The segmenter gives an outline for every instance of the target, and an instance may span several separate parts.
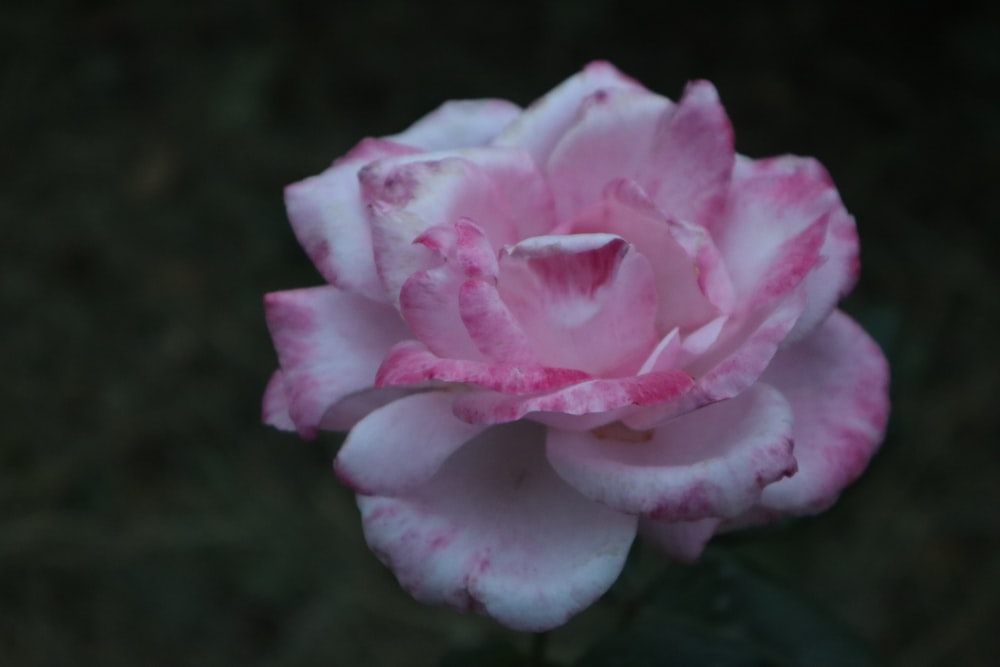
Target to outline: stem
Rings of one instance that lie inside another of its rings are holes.
[[[532,644],[529,658],[528,667],[542,667],[545,663],[545,654],[549,636],[549,632],[542,632],[533,634]]]

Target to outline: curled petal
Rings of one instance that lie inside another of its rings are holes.
[[[265,390],[262,406],[262,422],[283,431],[295,431],[295,425],[289,414],[289,401],[288,392],[282,371],[278,369],[273,373]]]
[[[648,260],[621,238],[607,234],[576,234],[578,235],[534,237],[501,251],[497,290],[513,316],[520,323],[542,362],[551,366],[579,368],[595,375],[610,376],[634,373],[656,344],[655,322],[657,298],[652,269]]]
[[[342,399],[373,386],[378,365],[393,344],[406,336],[406,329],[395,310],[388,306],[331,286],[270,293],[265,298],[266,317],[280,363],[288,416],[302,437],[313,438],[321,426],[325,413]],[[277,395],[268,391],[269,401]]]
[[[521,109],[513,103],[498,99],[449,101],[420,119],[403,132],[388,138],[397,142],[429,151],[485,145],[521,113]]]
[[[658,297],[657,326],[663,332],[679,326],[687,331],[733,309],[734,289],[722,258],[711,237],[703,228],[665,217],[637,183],[624,179],[609,183],[600,202],[584,211],[567,225],[567,230],[576,234],[600,232],[616,234],[625,239],[650,261],[655,277]]]
[[[792,414],[788,403],[777,390],[760,383],[734,399],[713,404],[680,417],[647,432],[608,428],[585,433],[551,430],[547,442],[547,456],[558,474],[581,493],[620,511],[666,521],[694,521],[708,518],[737,516],[756,504],[764,487],[796,471],[796,463],[792,453]]]
[[[543,451],[544,432],[540,426],[522,423],[491,428],[454,454],[431,480],[413,492],[399,498],[360,496],[359,501],[369,546],[418,600],[486,614],[515,630],[543,631],[565,623],[571,616],[593,603],[617,578],[635,534],[636,519],[587,500],[563,483],[546,463]]]
[[[291,185],[285,189],[285,201],[288,215],[296,237],[323,277],[330,283],[376,300],[385,300],[386,296],[375,267],[371,233],[356,175],[367,163],[391,156],[411,154],[415,149],[387,140],[366,139],[322,173]]]
[[[438,391],[430,391],[405,397],[373,412],[359,422],[349,434],[335,460],[335,468],[339,477],[357,491],[371,495],[401,495],[426,482],[434,475],[449,456],[484,430],[487,426],[469,424],[454,417],[451,408],[454,394]]]

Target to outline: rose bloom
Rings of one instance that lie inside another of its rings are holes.
[[[637,532],[672,557],[692,561],[715,533],[827,508],[862,471],[882,438],[887,418],[888,365],[876,344],[835,305],[855,284],[859,269],[857,231],[825,169],[813,159],[790,156],[754,160],[735,154],[732,127],[711,83],[689,83],[679,103],[653,93],[606,63],[593,63],[526,109],[498,100],[450,101],[397,136],[362,141],[326,171],[286,188],[291,227],[327,284],[266,295],[266,316],[280,362],[264,396],[264,421],[312,439],[321,430],[350,431],[335,461],[336,472],[357,494],[367,543],[416,599],[484,613],[515,629],[538,631],[557,626],[595,601],[617,579]]]

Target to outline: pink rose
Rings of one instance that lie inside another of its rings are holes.
[[[861,473],[880,441],[887,418],[888,365],[876,344],[834,305],[853,287],[859,268],[856,228],[825,169],[813,159],[790,156],[753,160],[734,153],[732,128],[711,83],[690,83],[679,104],[654,94],[605,63],[594,63],[524,110],[504,101],[450,101],[397,136],[365,140],[321,174],[293,185],[285,191],[289,218],[301,244],[329,285],[267,294],[266,317],[281,363],[264,396],[264,421],[312,439],[319,430],[350,430],[334,464],[339,477],[357,491],[368,545],[418,600],[484,612],[514,629],[541,630],[560,625],[604,593],[618,576],[637,531],[677,559],[695,559],[713,534],[785,515],[823,511]]]

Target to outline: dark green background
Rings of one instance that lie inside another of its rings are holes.
[[[817,156],[827,165],[860,227],[864,265],[861,284],[846,305],[884,345],[894,367],[894,410],[889,439],[865,477],[825,516],[725,542],[833,611],[899,667],[997,665],[1000,588],[998,466],[1000,373],[997,247],[1000,211],[1000,21],[990,2],[836,3],[642,3],[607,0],[546,0],[529,5],[388,1],[307,3],[242,0],[75,3],[68,0],[4,3],[0,9],[0,289],[2,305],[0,464],[0,665],[433,665],[449,648],[507,636],[489,621],[421,607],[403,593],[364,547],[353,501],[328,470],[336,437],[309,444],[258,425],[259,395],[275,362],[259,305],[262,292],[318,282],[283,217],[281,186],[318,171],[362,136],[395,132],[445,99],[498,95],[526,104],[593,58],[606,57],[650,87],[676,99],[688,78],[709,78],[717,84],[735,125],[738,150],[753,156],[790,152]],[[571,658],[605,626],[598,608],[552,636],[552,656]]]

